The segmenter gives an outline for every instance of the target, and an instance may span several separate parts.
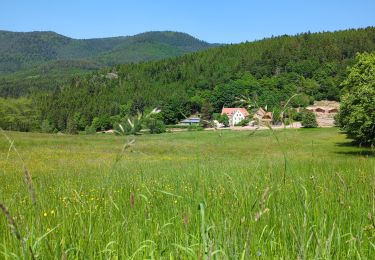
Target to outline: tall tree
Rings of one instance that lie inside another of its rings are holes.
[[[343,83],[343,87],[347,93],[343,96],[339,114],[338,113],[337,120],[339,125],[347,133],[349,137],[353,139],[358,143],[362,145],[375,145],[375,54],[363,53],[365,54],[357,54],[357,63],[349,70],[349,74],[347,78]]]

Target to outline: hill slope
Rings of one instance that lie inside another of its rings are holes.
[[[52,32],[18,32],[0,31],[0,96],[21,96],[28,93],[30,89],[35,90],[52,89],[63,82],[71,76],[94,70],[111,65],[163,59],[208,48],[215,46],[183,33],[167,31],[161,32],[147,32],[133,36],[93,39],[74,39]]]
[[[18,32],[0,31],[0,73],[15,72],[47,61],[62,60],[86,60],[94,62],[99,62],[104,65],[110,65],[124,63],[138,62],[148,60],[161,59],[207,48],[211,45],[199,40],[187,34],[183,33],[167,31],[161,32],[150,32],[139,34],[134,36],[91,39],[74,39],[52,32]]]

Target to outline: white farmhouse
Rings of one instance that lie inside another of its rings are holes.
[[[244,108],[223,108],[221,113],[222,115],[225,114],[228,116],[229,120],[229,124],[230,126],[234,126],[239,123],[243,120],[249,116],[249,115],[248,111]]]

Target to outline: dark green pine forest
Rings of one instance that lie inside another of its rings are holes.
[[[7,106],[7,111],[12,111],[17,104],[18,111],[14,112],[10,121],[8,112],[0,111],[0,127],[26,131],[37,130],[45,127],[59,131],[77,132],[88,126],[95,124],[95,128],[110,128],[125,117],[133,116],[140,112],[146,112],[156,107],[161,109],[160,117],[167,124],[174,124],[184,117],[197,112],[207,115],[220,111],[222,107],[235,105],[239,96],[245,96],[256,106],[267,106],[269,110],[279,109],[293,94],[299,94],[290,104],[295,107],[305,106],[316,100],[338,100],[343,91],[341,84],[347,74],[347,68],[354,64],[356,53],[375,52],[375,27],[369,27],[365,29],[354,29],[342,31],[315,33],[304,33],[293,36],[285,35],[252,42],[221,46],[162,60],[118,65],[102,68],[86,75],[76,74],[66,82],[50,88],[33,89],[33,91],[16,93],[7,96],[23,96],[27,94],[27,98],[2,100]]]

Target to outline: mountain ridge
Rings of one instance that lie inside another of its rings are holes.
[[[0,96],[7,97],[20,97],[36,91],[51,90],[68,81],[73,77],[92,72],[99,69],[120,64],[137,63],[145,61],[151,61],[160,60],[206,49],[217,46],[198,39],[186,33],[169,31],[153,31],[137,34],[133,36],[122,36],[102,38],[82,39],[75,39],[50,31],[16,32],[0,30]]]
[[[111,65],[161,59],[196,51],[203,49],[210,48],[211,44],[205,42],[185,33],[169,31],[153,31],[137,34],[133,36],[122,36],[101,38],[83,39],[74,39],[52,31],[13,32],[11,31],[0,30],[0,75],[9,74],[21,71],[43,63],[54,60],[85,60],[102,63],[102,67]],[[117,56],[115,60],[113,56]]]

